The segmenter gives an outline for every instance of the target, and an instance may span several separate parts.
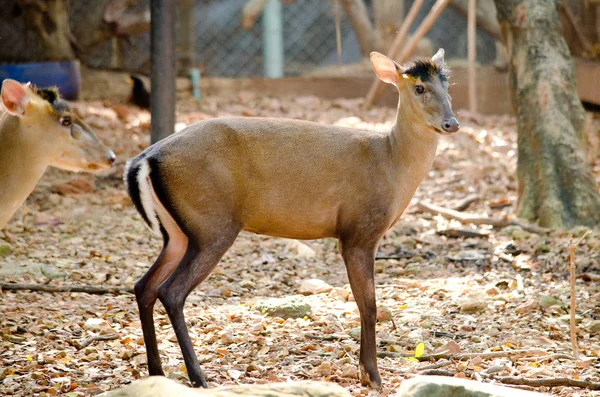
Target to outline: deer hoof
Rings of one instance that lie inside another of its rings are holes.
[[[370,373],[369,373],[362,363],[359,367],[360,369],[360,381],[362,385],[367,386],[375,390],[381,389],[382,384],[382,380],[380,375],[376,369]]]

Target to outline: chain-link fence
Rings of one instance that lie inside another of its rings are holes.
[[[263,53],[262,26],[259,19],[250,30],[244,30],[240,27],[241,15],[245,0],[193,0],[193,24],[195,31],[195,58],[204,75],[232,77],[259,76],[263,75]],[[284,52],[284,75],[289,76],[300,75],[316,68],[337,63],[335,18],[333,2],[329,0],[296,0],[282,5]],[[150,41],[148,31],[137,35],[110,39],[92,48],[81,48],[83,63],[94,68],[149,72]],[[434,51],[441,46],[445,49],[447,58],[466,58],[466,19],[448,6],[426,36],[431,41]],[[0,51],[0,62],[9,59],[26,58],[27,53],[37,50],[34,33],[26,31],[22,19],[15,17],[8,23],[0,20],[0,40],[10,48]],[[92,28],[89,18],[94,8],[107,6],[108,0],[69,0],[69,13],[71,29],[76,40]],[[352,27],[340,9],[342,48],[341,64],[350,64],[360,60],[360,50]],[[478,31],[477,40],[478,62],[489,63],[495,59],[495,40],[483,31]],[[416,29],[436,0],[426,0],[410,30]],[[16,0],[0,0],[0,4],[5,3],[3,10],[11,10],[11,3],[16,4]],[[136,7],[148,7],[149,0],[142,0]],[[405,0],[405,12],[411,7],[413,0]],[[372,3],[367,0],[366,4],[371,13]]]

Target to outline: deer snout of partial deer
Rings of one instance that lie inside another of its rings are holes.
[[[110,168],[115,162],[115,154],[105,146],[87,124],[76,115],[65,101],[61,99],[58,90],[54,88],[41,89],[29,84],[22,84],[14,80],[7,79],[2,82],[0,98],[5,110],[0,116],[0,229],[4,226],[31,192],[48,166],[55,166],[67,170],[93,172]]]
[[[458,131],[460,127],[460,125],[458,121],[455,117],[451,117],[451,118],[445,120],[442,125],[443,130],[450,133],[453,133]]]

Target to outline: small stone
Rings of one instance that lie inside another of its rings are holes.
[[[468,313],[472,313],[481,312],[487,309],[488,305],[487,302],[480,300],[471,300],[473,301],[468,301],[462,304],[460,310],[463,312]]]
[[[296,257],[299,258],[312,258],[316,256],[316,252],[310,247],[308,245],[296,240],[292,240],[292,241],[289,246],[291,250],[295,251],[297,253]]]
[[[571,318],[569,314],[565,314],[567,315],[561,315],[558,319],[564,323],[569,324],[571,320]],[[575,318],[575,323],[580,323],[583,319],[580,315],[576,315]]]
[[[98,318],[91,318],[86,321],[84,325],[84,329],[94,332],[99,332],[102,334],[107,334],[114,333],[114,331],[110,325],[105,320]]]
[[[50,383],[55,386],[58,385],[66,385],[71,383],[71,379],[68,377],[56,377],[58,378],[54,378],[50,379]]]
[[[74,270],[69,274],[69,278],[74,281],[80,281],[86,278],[86,274],[83,272],[78,270]]]
[[[392,314],[391,310],[387,307],[383,305],[379,305],[377,308],[377,320],[381,322],[390,321],[392,320]]]
[[[26,342],[27,339],[25,337],[17,335],[7,334],[2,334],[2,339],[3,339],[10,342],[18,344],[22,344]]]
[[[499,294],[500,294],[500,290],[495,286],[489,286],[485,291],[487,295],[495,296]]]
[[[600,321],[593,321],[587,328],[588,332],[595,335],[598,334],[600,334]]]
[[[230,345],[230,344],[234,343],[234,338],[232,333],[227,331],[222,333],[221,332],[220,338],[221,342],[226,345]]]
[[[240,378],[243,374],[243,372],[238,370],[232,369],[228,370],[227,369],[227,373],[231,379],[236,380]]]
[[[316,368],[316,372],[321,376],[328,376],[332,374],[333,372],[332,366],[330,362],[326,361],[324,362],[323,362]]]
[[[449,259],[456,262],[463,261],[476,261],[485,259],[485,255],[482,253],[476,250],[463,250],[454,255],[449,255],[448,258]]]
[[[358,341],[360,341],[361,333],[361,329],[360,327],[357,327],[353,328],[348,331],[348,335],[354,339]]]
[[[562,307],[563,305],[562,301],[556,298],[548,296],[542,296],[539,302],[539,306],[544,309],[554,306],[558,306]]]
[[[332,291],[333,287],[322,280],[318,279],[309,279],[303,281],[298,289],[298,293],[304,295],[310,295],[324,293],[328,293]]]
[[[350,293],[347,289],[338,287],[334,287],[331,291],[328,296],[329,297],[336,300],[343,302],[347,302],[349,297]]]
[[[54,187],[54,191],[59,194],[66,196],[67,195],[73,195],[86,193],[90,193],[94,191],[94,187],[86,180],[81,178],[74,178],[74,179]]]
[[[12,249],[11,245],[7,243],[0,243],[0,257],[5,257],[9,255],[11,253]]]
[[[279,317],[284,319],[293,318],[302,318],[311,314],[312,310],[311,306],[303,302],[299,296],[291,296],[289,297],[268,299],[259,303],[254,306],[254,309],[259,311],[265,315],[273,317]]]
[[[534,300],[528,300],[528,301],[524,303],[517,306],[515,310],[516,313],[522,314],[527,313],[537,308],[538,306],[538,302]]]
[[[133,356],[134,352],[132,350],[124,349],[118,355],[118,357],[125,360],[129,359]]]
[[[460,346],[454,341],[448,341],[448,342],[441,346],[436,349],[435,352],[437,355],[438,353],[455,354],[462,353],[462,350]]]
[[[512,231],[512,235],[511,237],[516,241],[521,241],[527,239],[530,235],[531,234],[527,232],[522,229],[518,228]]]
[[[358,371],[356,366],[351,364],[344,364],[342,367],[341,372],[341,376],[345,378],[352,378],[357,379],[358,377]]]

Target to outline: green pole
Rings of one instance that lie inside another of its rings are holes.
[[[264,66],[264,75],[268,78],[278,78],[283,77],[284,52],[283,45],[282,14],[282,9],[280,0],[268,0],[263,12],[262,22],[263,24],[263,44]]]

